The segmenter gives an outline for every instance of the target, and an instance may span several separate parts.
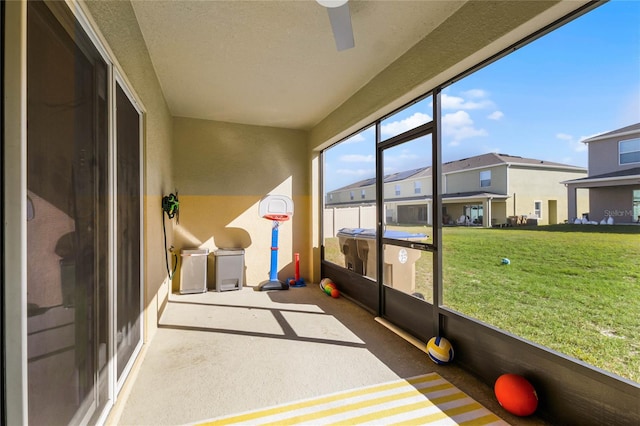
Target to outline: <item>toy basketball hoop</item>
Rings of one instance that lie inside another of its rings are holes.
[[[290,216],[289,215],[281,214],[268,214],[262,217],[269,220],[271,220],[281,222],[289,220]]]
[[[293,201],[289,197],[281,195],[268,195],[261,200],[259,204],[259,213],[260,217],[273,221],[272,230],[271,261],[269,280],[262,283],[258,286],[258,290],[264,291],[269,290],[289,290],[289,283],[278,281],[277,274],[278,234],[279,223],[290,219],[293,215],[294,210],[293,205]]]
[[[259,211],[260,217],[270,220],[281,222],[288,220],[292,217],[294,212],[293,201],[289,197],[281,195],[268,195],[261,200],[259,206]]]

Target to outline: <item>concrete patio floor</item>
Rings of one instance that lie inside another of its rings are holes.
[[[216,417],[350,389],[433,372],[437,373],[511,424],[534,425],[547,424],[534,417],[522,418],[511,416],[498,405],[491,387],[480,382],[453,363],[445,366],[436,365],[428,359],[425,353],[374,320],[371,314],[344,297],[336,299],[327,296],[315,285],[283,291],[259,292],[248,286],[239,291],[216,292],[188,295],[172,295],[160,321],[158,332],[143,350],[139,360],[140,367],[120,394],[118,403],[107,420],[107,424],[130,425],[171,425],[191,423]]]

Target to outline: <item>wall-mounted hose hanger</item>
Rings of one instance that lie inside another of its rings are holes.
[[[164,237],[164,246],[166,252],[171,252],[173,256],[173,267],[170,271],[169,261],[165,252],[165,259],[166,267],[169,279],[172,280],[176,270],[178,262],[177,254],[174,251],[174,246],[167,248],[167,241],[165,221],[165,214],[170,219],[176,218],[176,223],[179,223],[179,203],[177,189],[175,194],[172,193],[162,198],[163,233]]]
[[[174,218],[176,216],[177,223],[179,223],[179,205],[178,194],[177,190],[175,195],[172,193],[162,198],[162,206],[163,212],[167,214],[170,219]]]

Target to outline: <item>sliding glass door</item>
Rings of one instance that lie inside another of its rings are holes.
[[[109,348],[105,321],[108,308],[108,240],[109,220],[108,197],[108,90],[107,65],[85,35],[72,20],[64,20],[64,10],[52,9],[40,2],[28,2],[27,88],[28,102],[27,111],[28,128],[27,139],[27,299],[29,410],[28,415],[30,424],[63,424],[80,422],[96,410],[107,398],[107,389],[99,384],[97,371],[106,364]]]
[[[27,5],[27,290],[28,418],[29,424],[74,424],[93,423],[108,409],[142,345],[142,294],[141,111],[130,93],[65,2],[34,2]]]
[[[141,157],[140,142],[141,114],[118,81],[116,87],[116,144],[117,150],[116,173],[117,177],[116,192],[117,207],[116,258],[117,282],[116,325],[117,379],[121,385],[125,371],[142,343],[141,315],[142,311],[141,287],[141,202],[140,161]]]

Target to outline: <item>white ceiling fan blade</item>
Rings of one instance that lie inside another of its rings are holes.
[[[327,9],[335,40],[337,50],[340,51],[352,48],[355,46],[348,0],[342,4],[336,7],[328,6]],[[321,2],[319,3],[325,5]]]

